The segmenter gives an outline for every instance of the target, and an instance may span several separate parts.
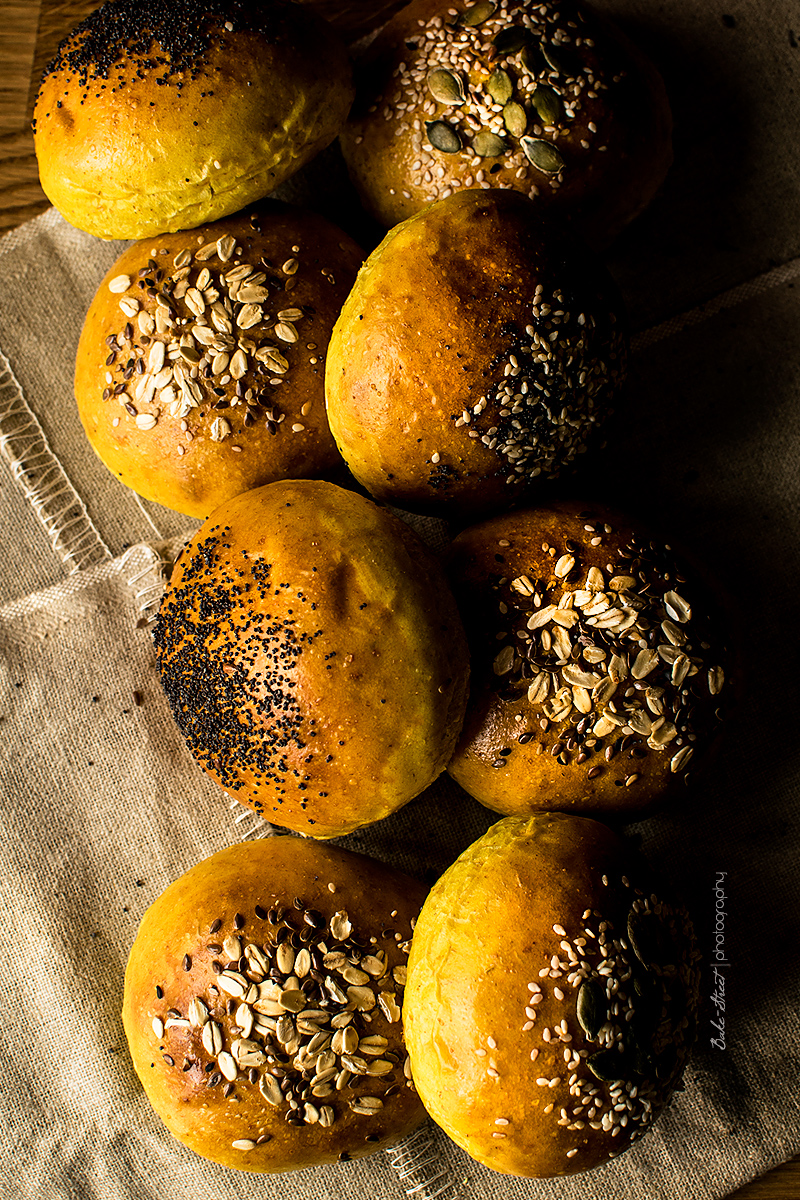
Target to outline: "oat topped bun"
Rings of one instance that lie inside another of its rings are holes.
[[[126,970],[123,1020],[134,1064],[152,1106],[177,1139],[209,1160],[244,1171],[280,1172],[367,1155],[398,1140],[421,1122],[425,1114],[410,1080],[402,1032],[402,1004],[411,931],[426,891],[419,882],[366,857],[292,837],[271,837],[227,848],[197,865],[172,884],[145,913]]]
[[[388,227],[408,217],[427,204],[464,188],[507,187],[523,192],[540,206],[573,220],[589,242],[605,244],[653,198],[671,162],[671,118],[663,85],[657,71],[624,35],[586,5],[569,0],[414,0],[379,33],[360,69],[356,105],[340,137],[349,169],[366,207]]]
[[[345,48],[334,31],[307,6],[271,0],[114,0],[90,14],[65,40],[45,70],[35,109],[35,144],[43,190],[65,218],[80,229],[106,239],[142,238],[156,233],[188,228],[229,215],[267,194],[334,139],[347,114],[353,96],[351,72]]]
[[[324,364],[331,331],[363,257],[360,249],[344,232],[314,212],[267,200],[246,213],[187,232],[157,235],[130,247],[107,273],[88,311],[76,358],[75,392],[81,419],[93,449],[120,481],[141,495],[187,515],[204,518],[224,500],[276,479],[325,476],[344,469],[328,425],[324,400]]]
[[[539,808],[632,818],[662,803],[692,779],[708,757],[729,701],[731,667],[720,603],[696,571],[685,571],[670,548],[624,514],[604,506],[567,502],[507,514],[462,531],[451,547],[449,574],[470,637],[473,671],[469,706],[462,735],[448,771],[466,790],[489,807],[511,815]]]
[[[428,1112],[457,1144],[481,1163],[501,1173],[530,1177],[564,1176],[596,1167],[616,1156],[645,1134],[679,1083],[696,1031],[701,958],[688,914],[622,840],[598,822],[556,813],[539,813],[524,819],[504,818],[469,848],[433,887],[417,923],[409,963],[404,1010],[406,1037],[415,1083]]]

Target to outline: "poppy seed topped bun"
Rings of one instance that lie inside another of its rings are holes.
[[[123,1020],[134,1065],[154,1109],[177,1139],[210,1160],[244,1171],[280,1172],[366,1155],[397,1141],[425,1118],[408,1072],[401,1020],[407,956],[414,923],[426,890],[415,880],[360,855],[292,837],[271,837],[230,847],[201,862],[168,887],[144,915],[126,970]]]
[[[340,138],[350,173],[367,209],[390,227],[432,202],[464,188],[510,187],[528,196],[540,207],[572,220],[589,242],[604,245],[651,201],[671,163],[671,117],[662,81],[652,64],[612,25],[586,5],[567,0],[414,0],[387,24],[371,46],[359,73],[357,101]]]
[[[195,226],[231,214],[267,194],[334,139],[354,97],[347,53],[335,32],[308,7],[275,0],[113,0],[92,13],[65,40],[45,71],[34,112],[35,144],[43,190],[65,218],[80,229],[106,239],[140,238]]]
[[[321,476],[344,469],[325,416],[324,365],[331,330],[363,257],[352,239],[318,214],[267,199],[251,211],[189,232],[156,235],[129,248],[105,276],[87,314],[76,357],[75,393],[83,426],[96,453],[121,482],[141,495],[187,515],[204,518],[228,498],[277,479]]]
[[[449,575],[470,639],[473,669],[469,706],[460,742],[448,769],[461,786],[489,807],[508,814],[523,814],[537,808],[632,818],[663,802],[690,779],[705,759],[729,702],[731,668],[719,602],[695,571],[684,572],[671,548],[624,515],[605,506],[568,502],[506,514],[463,531],[451,545]]]
[[[286,480],[246,493],[220,507],[194,537],[175,566],[155,627],[155,645],[162,681],[175,718],[197,762],[220,786],[273,822],[317,838],[334,837],[383,818],[423,791],[445,768],[455,746],[466,705],[469,656],[457,609],[438,562],[404,522],[357,494],[324,482]]]
[[[626,373],[627,339],[622,304],[609,273],[584,247],[543,219],[529,199],[511,190],[461,192],[438,202],[391,230],[365,263],[334,327],[326,367],[326,400],[331,430],[351,472],[375,497],[405,508],[460,519],[508,507],[533,485],[551,480],[573,464],[611,411]]]
[[[472,845],[434,885],[417,922],[409,963],[404,1009],[405,1034],[415,1085],[428,1112],[453,1140],[479,1162],[501,1173],[530,1177],[562,1176],[588,1170],[613,1158],[645,1134],[679,1083],[696,1031],[701,959],[689,916],[618,836],[598,822],[557,813],[539,813],[526,818],[504,818]]]

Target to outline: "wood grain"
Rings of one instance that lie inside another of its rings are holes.
[[[96,3],[85,0],[22,0],[15,2],[0,0],[0,212],[0,232],[13,228],[47,208],[49,203],[39,185],[30,124],[36,94],[43,69],[55,52],[62,38],[95,7]],[[359,39],[401,7],[401,0],[315,0],[314,6],[337,25],[349,42]],[[733,1194],[726,1200],[800,1200],[800,1155]]]

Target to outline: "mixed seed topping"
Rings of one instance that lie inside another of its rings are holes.
[[[103,400],[119,404],[111,424],[130,423],[145,432],[168,420],[176,423],[184,437],[175,452],[181,457],[189,453],[197,436],[220,442],[245,435],[248,428],[265,426],[273,436],[281,430],[302,433],[313,402],[308,401],[288,424],[277,395],[302,354],[313,367],[320,363],[317,343],[309,338],[313,312],[293,303],[288,295],[297,282],[300,247],[295,244],[281,264],[264,259],[248,263],[244,248],[228,233],[211,242],[198,237],[197,249],[184,248],[172,257],[167,250],[152,247],[150,259],[134,278],[120,273],[107,284],[110,294],[119,297],[120,329],[106,338],[107,352]],[[257,231],[257,216],[251,218]]]
[[[700,956],[687,912],[637,888],[623,875],[621,885],[632,894],[625,928],[616,928],[613,921],[596,908],[584,910],[581,923],[572,934],[561,924],[553,924],[553,953],[541,965],[520,1001],[521,1041],[514,1042],[513,1054],[524,1053],[541,1066],[532,1068],[535,1088],[546,1092],[542,1112],[564,1129],[578,1135],[565,1155],[574,1159],[587,1145],[588,1130],[601,1131],[626,1144],[643,1136],[678,1083],[686,1056],[695,1038]],[[483,1045],[476,1050],[490,1078],[502,1078],[503,1057],[493,1037],[485,1043],[496,1052],[490,1057]],[[501,1116],[492,1137],[514,1136],[513,1123]],[[619,885],[602,876],[605,887]],[[551,1069],[542,1071],[541,1061],[546,1061]]]
[[[396,124],[395,136],[411,136],[413,163],[409,183],[428,203],[450,195],[455,187],[492,187],[496,173],[532,198],[557,192],[572,169],[580,169],[588,156],[608,150],[603,130],[596,123],[604,95],[625,76],[623,69],[609,78],[598,69],[594,41],[580,12],[571,7],[568,19],[555,3],[479,0],[468,6],[453,6],[419,24],[419,32],[405,39],[405,55],[395,68],[389,85],[369,110]],[[442,156],[458,157],[457,169]]]
[[[166,1066],[188,1076],[198,1088],[219,1090],[232,1105],[246,1100],[252,1113],[259,1093],[262,1106],[278,1110],[288,1126],[330,1126],[349,1111],[369,1119],[381,1113],[388,1098],[413,1085],[399,1027],[410,937],[386,925],[378,936],[360,936],[345,909],[337,911],[328,919],[298,898],[290,908],[256,906],[253,918],[238,914],[231,920],[215,920],[204,943],[191,957],[188,969],[207,981],[211,967],[213,983],[202,982],[183,1010],[168,1006],[164,986],[157,986],[151,1016],[153,1035]],[[272,1139],[263,1121],[232,1142],[232,1148],[247,1151]]]
[[[671,774],[687,775],[698,739],[704,740],[721,721],[720,696],[726,682],[721,649],[708,616],[693,607],[692,592],[675,567],[670,549],[631,534],[620,547],[610,524],[586,521],[581,536],[541,546],[545,566],[511,576],[494,575],[496,642],[502,643],[493,655],[492,672],[501,700],[521,706],[515,717],[520,745],[536,742],[537,753],[549,752],[562,766],[589,763],[589,780],[612,774],[617,785],[633,786],[641,779],[642,761],[651,754],[661,757]],[[596,563],[609,539],[617,547],[603,566],[585,564],[585,558]],[[492,764],[499,770],[508,767],[514,747],[508,746]],[[496,557],[502,563],[510,553],[508,540],[501,540]]]
[[[523,325],[504,324],[502,346],[490,368],[495,381],[476,399],[471,396],[451,418],[455,427],[496,454],[507,485],[519,486],[534,477],[554,478],[584,451],[595,429],[612,413],[612,401],[626,374],[627,340],[611,304],[602,305],[595,296],[592,305],[603,312],[599,319],[584,309],[578,297],[557,286],[548,291],[538,282]],[[447,483],[446,465],[438,465],[431,472],[431,482]]]

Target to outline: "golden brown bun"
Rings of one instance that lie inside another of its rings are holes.
[[[364,255],[349,237],[318,214],[267,200],[252,211],[190,232],[158,235],[129,248],[107,274],[89,309],[77,350],[75,389],[81,419],[94,450],[114,474],[137,493],[185,514],[204,518],[226,499],[276,479],[325,475],[342,465],[327,422],[324,398],[324,362],[331,330]]]
[[[285,1171],[367,1154],[394,1142],[419,1124],[425,1113],[405,1074],[401,1011],[406,959],[413,923],[426,892],[417,881],[361,856],[292,837],[276,837],[233,846],[205,860],[174,882],[147,911],[132,949],[126,973],[123,1019],[134,1065],[152,1105],[173,1135],[200,1155],[229,1167],[258,1172]]]
[[[553,478],[575,459],[609,411],[625,375],[626,345],[621,301],[607,272],[583,248],[542,220],[531,201],[513,191],[463,192],[439,202],[391,231],[363,266],[333,331],[326,368],[326,399],[331,430],[352,473],[374,496],[406,508],[455,517],[477,516],[510,505],[533,482]]]
[[[230,794],[274,822],[318,838],[334,837],[383,818],[421,792],[445,769],[459,733],[466,703],[468,655],[458,612],[439,565],[407,525],[359,495],[320,481],[277,482],[222,505],[197,534],[177,564],[161,607],[154,638],[162,679],[174,716],[197,762]]]
[[[511,0],[506,3],[416,0],[390,21],[373,43],[361,71],[356,105],[340,136],[349,171],[367,209],[386,226],[394,225],[457,188],[511,187],[573,222],[590,242],[603,246],[650,202],[672,162],[670,111],[663,84],[655,68],[622,34],[589,8],[569,1]]]
[[[670,550],[625,516],[604,506],[564,503],[498,517],[460,533],[451,547],[449,575],[470,637],[473,672],[468,714],[449,772],[470,793],[493,810],[520,815],[539,808],[631,818],[655,806],[691,777],[707,750],[730,691],[729,656],[724,646],[721,613],[696,576],[686,579]]]
[[[425,1107],[445,1132],[474,1158],[497,1171],[520,1176],[547,1177],[577,1173],[603,1163],[643,1135],[679,1081],[695,1033],[698,1002],[699,956],[688,914],[668,901],[648,870],[608,828],[593,821],[554,813],[502,820],[468,849],[434,886],[417,923],[409,963],[403,1021],[414,1081]]]
[[[90,15],[62,44],[45,71],[35,109],[35,144],[43,190],[65,218],[79,228],[106,239],[139,238],[200,225],[237,211],[268,193],[334,139],[354,97],[347,53],[333,30],[306,7],[275,0],[248,4],[243,0],[114,0]]]

